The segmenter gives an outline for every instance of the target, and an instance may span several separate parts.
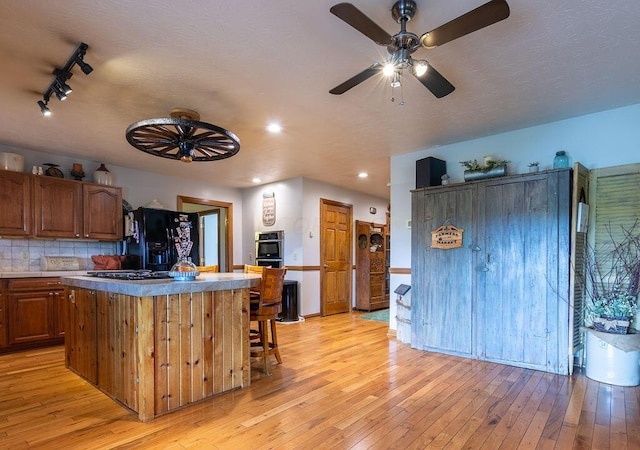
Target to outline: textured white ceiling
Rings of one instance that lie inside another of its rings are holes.
[[[4,0],[0,1],[0,143],[237,187],[249,187],[255,175],[265,182],[303,176],[388,198],[389,160],[391,156],[640,102],[640,4],[635,0],[538,0],[508,0],[512,15],[503,21],[432,50],[418,50],[414,56],[427,59],[457,88],[451,95],[438,100],[415,80],[408,78],[391,103],[392,89],[374,77],[338,97],[327,91],[384,57],[386,51],[328,12],[336,0],[216,0],[133,2],[129,0],[76,1]],[[138,152],[125,141],[125,130],[131,123],[144,119],[167,116],[174,106],[199,111],[202,120],[230,129],[241,138],[241,151],[233,158],[216,162],[184,164]],[[66,102],[51,101],[53,117],[43,119],[36,104],[52,80],[51,69],[63,65],[81,41],[90,45],[85,60],[96,69],[87,77],[76,68],[69,84],[75,89]],[[407,28],[418,36],[482,4],[484,0],[417,0],[418,12]],[[390,15],[391,0],[353,0],[351,2],[392,35],[400,29]],[[268,135],[263,128],[272,120],[280,121],[286,130],[281,135]],[[363,181],[355,175],[364,170],[372,175]]]

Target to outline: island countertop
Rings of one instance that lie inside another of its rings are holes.
[[[62,284],[68,286],[140,297],[214,291],[232,290],[253,287],[259,285],[260,276],[255,274],[233,273],[204,273],[199,275],[192,281],[175,281],[171,278],[165,279],[133,280],[124,280],[104,278],[89,276],[69,276],[61,278]]]

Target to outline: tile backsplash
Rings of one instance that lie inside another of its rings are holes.
[[[71,256],[79,258],[81,270],[89,270],[93,269],[92,255],[109,255],[116,254],[117,244],[113,242],[79,241],[25,239],[10,239],[0,238],[0,272],[40,271],[40,256]]]

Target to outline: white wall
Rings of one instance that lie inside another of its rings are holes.
[[[475,158],[481,161],[483,156],[490,155],[497,159],[510,160],[508,174],[526,173],[528,162],[540,161],[540,170],[550,169],[556,151],[565,150],[570,158],[570,163],[579,162],[590,169],[640,162],[640,104],[626,107],[473,140],[420,151],[391,158],[391,268],[411,268],[411,231],[407,224],[411,217],[411,197],[410,190],[415,188],[415,161],[430,156],[436,157],[447,161],[447,171],[451,178],[450,183],[462,182],[464,169],[458,162]],[[391,275],[391,291],[401,283],[412,284],[410,275]],[[397,329],[395,299],[392,294],[390,328]],[[400,340],[409,343],[409,335]]]
[[[360,193],[306,178],[295,178],[244,190],[243,194],[244,206],[244,219],[243,242],[246,249],[250,249],[244,257],[243,262],[250,263],[249,258],[255,258],[254,235],[256,231],[285,230],[285,248],[284,263],[288,266],[319,266],[320,262],[319,248],[320,226],[320,199],[323,198],[353,205],[353,219],[385,223],[387,200]],[[290,270],[287,274],[287,279],[298,281],[299,313],[303,315],[318,314],[320,310],[320,272],[316,270]],[[269,227],[262,226],[262,192],[274,192],[276,204],[276,223]],[[378,210],[374,216],[368,212],[371,205]],[[355,292],[351,295],[355,302]]]

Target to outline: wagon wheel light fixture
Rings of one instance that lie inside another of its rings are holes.
[[[156,156],[188,162],[195,161],[214,161],[228,158],[238,153],[240,146],[240,140],[234,133],[218,126],[199,121],[200,115],[196,111],[179,108],[171,110],[169,118],[146,119],[132,124],[126,129],[126,137],[128,142],[137,149]]]

